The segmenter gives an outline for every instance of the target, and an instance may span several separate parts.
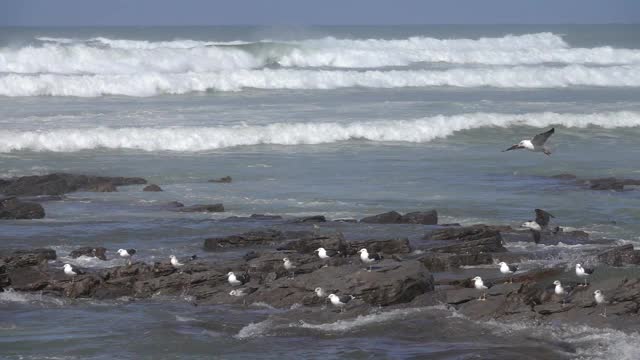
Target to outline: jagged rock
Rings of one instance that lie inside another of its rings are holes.
[[[40,176],[27,176],[0,181],[0,192],[9,195],[24,196],[47,195],[56,195],[83,190],[95,190],[99,185],[108,183],[113,185],[114,187],[126,185],[145,184],[146,180],[141,178],[86,176],[88,175],[78,175],[63,173],[56,173]]]
[[[237,235],[233,235],[222,237],[209,238],[204,240],[204,249],[208,251],[215,251],[223,248],[252,246],[259,245],[275,245],[285,240],[285,236],[281,231],[270,229],[264,230],[252,231]]]
[[[87,190],[97,192],[117,192],[117,187],[112,183],[108,182],[106,183],[101,183],[91,187]]]
[[[413,212],[402,215],[401,219],[401,223],[409,224],[438,225],[438,215],[436,210],[431,210],[424,212]]]
[[[217,179],[208,180],[208,182],[213,183],[231,183],[232,181],[232,177],[228,176],[227,176]]]
[[[56,252],[52,249],[40,248],[42,249],[22,250],[18,250],[6,255],[4,258],[7,267],[12,268],[18,268],[22,267],[40,265],[44,262],[51,260],[55,260],[57,257]]]
[[[428,250],[439,253],[468,254],[489,253],[505,252],[507,251],[502,244],[502,238],[498,232],[497,235],[476,240],[469,240],[458,243],[452,245],[433,247]]]
[[[433,272],[440,272],[458,268],[461,266],[488,264],[493,264],[493,255],[486,253],[460,254],[434,253],[429,253],[419,259],[424,264],[426,268]]]
[[[156,184],[152,184],[145,186],[143,189],[144,192],[161,192],[163,191],[161,187]]]
[[[176,211],[183,212],[224,212],[225,210],[223,204],[220,203],[216,204],[207,205],[199,204],[185,207],[181,207]]]
[[[499,237],[501,231],[508,231],[512,228],[508,226],[490,226],[482,224],[477,225],[458,227],[448,227],[435,230],[427,234],[423,239],[430,240],[449,240],[466,241],[483,239],[491,237]]]
[[[310,216],[298,218],[294,220],[293,219],[293,223],[313,223],[326,222],[326,220],[325,216],[321,215],[316,215],[314,216]]]
[[[413,251],[407,238],[397,238],[399,239],[375,240],[355,241],[347,243],[348,247],[347,251],[347,255],[356,255],[358,250],[365,248],[371,253],[396,254],[407,254]]]
[[[101,260],[107,260],[106,255],[106,248],[102,247],[81,247],[83,248],[76,249],[70,252],[69,256],[72,258],[77,258],[81,256],[95,257]]]
[[[364,223],[381,224],[396,224],[401,222],[402,216],[401,214],[395,211],[385,213],[367,217],[361,219],[360,222]]]
[[[628,244],[608,249],[598,254],[597,253],[597,258],[600,263],[612,266],[620,266],[624,265],[629,264],[635,265],[640,264],[640,250],[634,250],[633,244]]]
[[[8,198],[0,199],[0,219],[40,219],[45,217],[45,212],[43,207],[39,203],[25,202],[21,201],[14,197],[10,197]]]
[[[298,239],[290,241],[278,248],[279,251],[295,251],[304,254],[313,254],[316,249],[323,247],[326,249],[330,249],[339,251],[346,255],[347,251],[347,245],[342,234],[341,233],[314,235],[311,233],[306,232],[302,234],[289,234],[292,235],[303,235]]]

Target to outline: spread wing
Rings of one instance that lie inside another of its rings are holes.
[[[537,135],[533,137],[531,141],[534,146],[539,147],[537,146],[542,146],[555,131],[554,127],[548,131]]]
[[[549,223],[550,219],[555,217],[551,214],[543,210],[539,209],[535,209],[536,218],[535,221],[537,223],[542,227],[546,227]]]

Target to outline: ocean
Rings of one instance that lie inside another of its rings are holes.
[[[545,208],[562,226],[587,231],[593,237],[640,245],[640,192],[599,192],[559,183],[548,177],[568,172],[584,179],[605,177],[640,178],[640,25],[440,25],[434,26],[281,27],[0,28],[0,178],[63,172],[111,176],[140,176],[162,187],[163,193],[141,192],[142,186],[120,187],[116,193],[71,192],[63,200],[42,202],[47,214],[44,220],[0,222],[0,249],[51,247],[66,261],[71,250],[83,246],[139,249],[141,261],[154,262],[175,254],[201,253],[203,238],[239,233],[262,225],[224,218],[264,213],[288,218],[324,214],[328,219],[358,218],[393,210],[404,212],[437,209],[442,223],[518,225],[532,218],[534,208]],[[199,307],[165,299],[125,301],[66,300],[12,292],[0,293],[0,357],[11,359],[217,358],[419,358],[456,359],[534,357],[544,353],[547,358],[638,358],[638,334],[560,325],[552,328],[474,322],[438,306],[382,312],[343,322],[310,326],[274,321],[271,316],[287,310],[256,306],[244,310],[227,306]],[[554,126],[556,131],[549,141],[553,155],[501,150]],[[225,214],[178,214],[160,205],[173,200],[190,205],[223,202]],[[414,239],[424,234],[423,226],[379,230],[375,237],[407,236]],[[561,340],[577,348],[574,354],[564,354],[554,345]],[[86,261],[77,265],[92,267],[114,266],[118,260],[105,262]],[[358,230],[332,225],[353,239],[365,236]],[[211,184],[207,180],[231,175],[233,184]]]

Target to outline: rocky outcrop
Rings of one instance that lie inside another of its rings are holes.
[[[146,180],[142,178],[132,177],[110,177],[78,175],[63,173],[56,173],[52,174],[39,176],[38,175],[13,178],[0,182],[0,192],[6,195],[25,196],[48,195],[58,195],[78,191],[97,191],[114,188],[118,186],[140,184],[145,184]]]
[[[39,203],[25,202],[21,201],[14,197],[10,197],[8,198],[0,199],[0,219],[40,219],[45,217],[45,212],[43,207]]]
[[[402,215],[395,211],[379,214],[361,219],[360,222],[374,224],[412,224],[435,225],[438,223],[438,217],[436,209],[424,212],[413,212]]]
[[[225,248],[272,245],[273,246],[282,242],[286,239],[284,233],[280,231],[271,229],[261,230],[247,232],[242,234],[209,238],[204,240],[204,249],[208,251],[216,251]]]
[[[493,264],[493,257],[490,253],[475,252],[468,254],[431,253],[428,253],[419,259],[424,265],[428,269],[433,272],[438,272],[447,271],[458,268],[462,266],[478,265],[489,264]]]
[[[182,212],[207,212],[211,213],[224,212],[225,210],[223,204],[219,203],[217,204],[212,204],[208,205],[200,204],[190,206],[180,207],[177,208],[177,211]]]
[[[437,253],[448,253],[461,255],[466,254],[493,253],[507,251],[503,246],[503,239],[500,232],[502,228],[483,225],[476,225],[464,227],[449,227],[433,231],[424,237],[428,240],[434,240],[450,242],[455,242],[454,244],[440,245],[439,244],[429,247],[429,251]]]
[[[161,187],[156,184],[152,184],[145,186],[143,189],[144,192],[161,192],[163,191]]]
[[[628,244],[608,249],[596,255],[598,262],[612,266],[635,265],[640,264],[640,250],[634,250],[633,244]]]
[[[224,177],[220,177],[222,178],[208,180],[208,182],[213,183],[231,183],[232,181],[232,177],[230,176],[226,176]]]
[[[81,256],[94,257],[105,261],[107,260],[106,253],[107,249],[103,247],[83,247],[74,250],[70,252],[69,256],[72,258],[77,258]]]
[[[560,174],[551,176],[552,179],[563,180],[572,182],[579,186],[594,190],[605,190],[622,191],[630,189],[634,187],[640,186],[640,179],[628,179],[611,177],[588,179],[578,179],[574,174]]]

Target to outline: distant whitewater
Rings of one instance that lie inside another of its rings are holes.
[[[37,37],[28,45],[0,47],[0,96],[67,96],[94,97],[106,95],[146,96],[208,91],[241,91],[245,89],[332,89],[353,87],[372,88],[433,87],[558,88],[578,86],[640,87],[640,50],[609,47],[575,48],[565,42],[562,37],[550,32],[477,39],[439,39],[427,37],[413,37],[393,40],[371,39],[340,39],[333,37],[295,41],[276,41],[268,39],[255,42],[234,41],[218,42],[179,40],[158,42],[97,37],[85,39]]]
[[[158,128],[142,127],[71,129],[64,129],[44,131],[0,131],[0,152],[7,152],[25,150],[38,151],[67,152],[99,148],[114,149],[135,149],[149,151],[163,151],[194,152],[241,146],[265,144],[284,145],[304,145],[330,143],[355,139],[379,142],[408,142],[419,143],[428,142],[438,138],[445,138],[459,131],[491,127],[529,126],[541,128],[553,125],[582,128],[589,126],[597,126],[610,129],[636,127],[640,126],[640,113],[636,112],[622,111],[618,112],[591,114],[562,114],[549,112],[545,113],[512,114],[480,113],[449,116],[438,116],[412,120],[397,120],[343,123],[330,122],[322,123],[275,123],[261,126],[175,127]]]

